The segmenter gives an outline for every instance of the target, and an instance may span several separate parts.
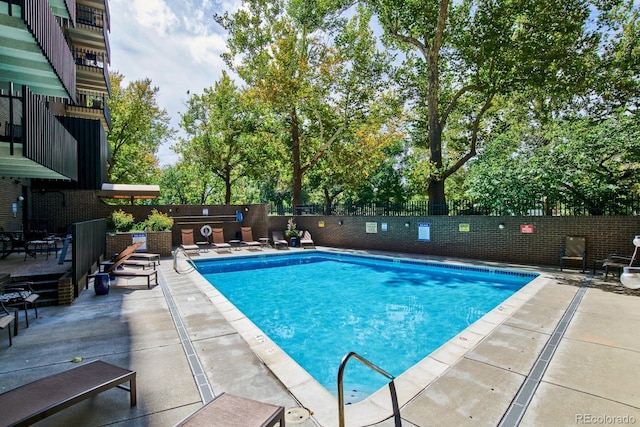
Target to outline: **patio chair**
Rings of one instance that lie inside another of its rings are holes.
[[[278,248],[283,246],[288,249],[289,245],[287,241],[283,238],[283,232],[281,231],[273,231],[272,233],[272,237],[274,248],[278,249]]]
[[[17,319],[11,314],[9,312],[4,306],[0,300],[0,329],[7,329],[9,336],[9,346],[12,346],[12,337],[10,325],[12,321],[14,324],[15,331],[17,334]]]
[[[222,228],[213,228],[212,231],[213,241],[212,246],[216,249],[218,253],[222,250],[224,251],[231,252],[231,245],[224,241],[224,232]]]
[[[582,261],[582,272],[585,272],[586,268],[586,240],[584,237],[568,236],[565,239],[565,243],[560,255],[560,269],[562,272],[565,261]]]
[[[194,238],[194,234],[193,229],[181,229],[182,240],[182,244],[179,246],[186,252],[195,252],[199,255],[200,247],[195,243]]]
[[[18,312],[16,312],[16,323],[18,320],[18,316],[19,309],[24,309],[26,326],[29,327],[28,309],[30,305],[34,310],[36,318],[38,318],[37,301],[39,294],[35,293],[31,286],[32,286],[32,282],[13,282],[0,286],[0,301],[4,306],[17,308]]]
[[[250,227],[241,227],[242,240],[241,243],[249,248],[257,248],[261,250],[262,250],[262,246],[260,242],[253,239],[252,232],[252,228]]]
[[[129,253],[119,260],[104,268],[104,273],[108,273],[110,277],[143,277],[147,279],[147,288],[151,287],[152,280],[155,281],[155,285],[158,285],[157,276],[157,271],[155,268],[150,270],[130,268],[124,268],[124,264],[133,253]],[[92,278],[96,279],[96,274],[88,275],[88,278]],[[88,279],[85,287],[88,288]]]
[[[300,247],[303,248],[315,248],[315,244],[313,240],[312,241],[311,233],[307,230],[304,230],[300,239]]]

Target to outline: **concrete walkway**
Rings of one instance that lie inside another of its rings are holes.
[[[112,389],[46,419],[37,425],[94,426],[100,425],[133,426],[173,426],[213,396],[224,392],[284,406],[292,411],[286,425],[316,426],[313,418],[295,424],[299,404],[253,353],[247,344],[194,283],[195,273],[178,274],[173,270],[171,260],[162,260],[160,279],[161,285],[149,290],[144,279],[117,279],[108,295],[98,296],[91,290],[83,292],[71,307],[41,307],[39,317],[27,330],[21,314],[19,334],[10,348],[5,330],[0,336],[0,392],[75,366],[70,360],[81,356],[84,362],[100,359],[138,372],[138,406],[129,408],[127,393]],[[545,371],[530,373],[584,281],[585,275],[560,273],[555,270],[544,272],[552,279],[520,308],[509,314],[502,323],[461,357],[401,410],[402,426],[461,425],[499,426],[521,386],[540,373],[540,379],[526,395],[520,426],[595,424],[607,425],[640,423],[640,333],[640,293],[623,289],[613,280],[591,282],[548,361],[544,363]],[[377,424],[384,427],[395,425],[391,419]]]

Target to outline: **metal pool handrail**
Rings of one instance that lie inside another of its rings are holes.
[[[338,383],[339,427],[345,427],[344,410],[344,401],[343,380],[344,372],[347,363],[352,357],[366,366],[391,380],[388,384],[390,391],[394,416],[395,427],[401,427],[401,421],[399,408],[397,399],[397,395],[394,382],[395,377],[361,356],[354,352],[350,352],[342,358],[338,373]]]
[[[176,272],[180,274],[185,273],[190,273],[190,272],[195,270],[193,261],[189,254],[182,248],[181,247],[177,247],[174,251],[173,256],[173,268]],[[178,271],[177,264],[177,259],[178,253],[179,251],[183,253],[187,258],[191,264],[192,268],[190,270],[183,272]]]

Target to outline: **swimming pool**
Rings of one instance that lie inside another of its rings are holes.
[[[444,264],[383,257],[374,257],[319,251],[307,251],[300,253],[228,258],[196,262],[198,270],[220,292],[290,356],[335,396],[337,372],[342,357],[350,351],[355,351],[392,374],[397,376],[428,355],[536,277],[535,273]],[[386,383],[385,379],[356,363],[349,365],[345,379],[346,401],[356,402],[366,397]]]

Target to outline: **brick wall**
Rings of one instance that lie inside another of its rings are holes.
[[[373,249],[518,263],[556,266],[559,262],[559,253],[566,235],[582,236],[586,237],[589,266],[593,260],[603,258],[612,253],[630,255],[633,251],[632,238],[640,232],[640,217],[496,217],[474,216],[439,217],[351,217],[331,216],[325,217],[306,215],[296,217],[297,228],[310,230],[317,245],[359,249]],[[63,199],[61,193],[34,194],[32,198],[33,216],[49,218],[53,229],[64,228],[73,222],[106,217],[115,209],[122,209],[133,214],[137,222],[143,221],[154,208],[176,218],[172,234],[172,247],[181,244],[181,228],[193,228],[197,239],[201,227],[206,223],[214,227],[223,227],[227,241],[235,238],[242,225],[251,225],[255,239],[270,236],[272,230],[284,230],[289,217],[267,216],[267,205],[208,206],[192,205],[157,206],[109,206],[96,197],[94,191],[66,191]],[[430,223],[431,241],[418,241],[418,226],[420,222]],[[366,233],[366,222],[377,223],[377,233]],[[533,234],[520,233],[520,225],[533,225]],[[234,220],[236,211],[242,212],[244,217],[242,224]],[[208,209],[209,218],[177,218],[202,216],[203,207]],[[460,231],[460,224],[468,224],[468,231]],[[387,223],[387,231],[382,231],[382,223]],[[0,191],[16,191],[7,189],[0,185]],[[322,220],[325,227],[318,226]],[[505,224],[501,230],[498,224]]]
[[[308,229],[317,245],[346,248],[396,251],[403,252],[517,263],[557,266],[564,237],[569,235],[586,237],[588,267],[594,260],[603,258],[612,253],[616,253],[630,256],[634,248],[632,242],[633,237],[640,232],[640,218],[636,217],[496,217],[474,216],[438,217],[335,217],[300,216],[295,218],[298,229]],[[418,226],[419,222],[430,223],[430,242],[418,240]],[[288,217],[270,217],[270,230],[285,230]],[[377,223],[377,233],[366,233],[366,222]],[[520,233],[521,224],[533,226],[533,234]],[[387,231],[382,231],[382,223],[387,223]],[[318,226],[322,220],[324,227]]]

